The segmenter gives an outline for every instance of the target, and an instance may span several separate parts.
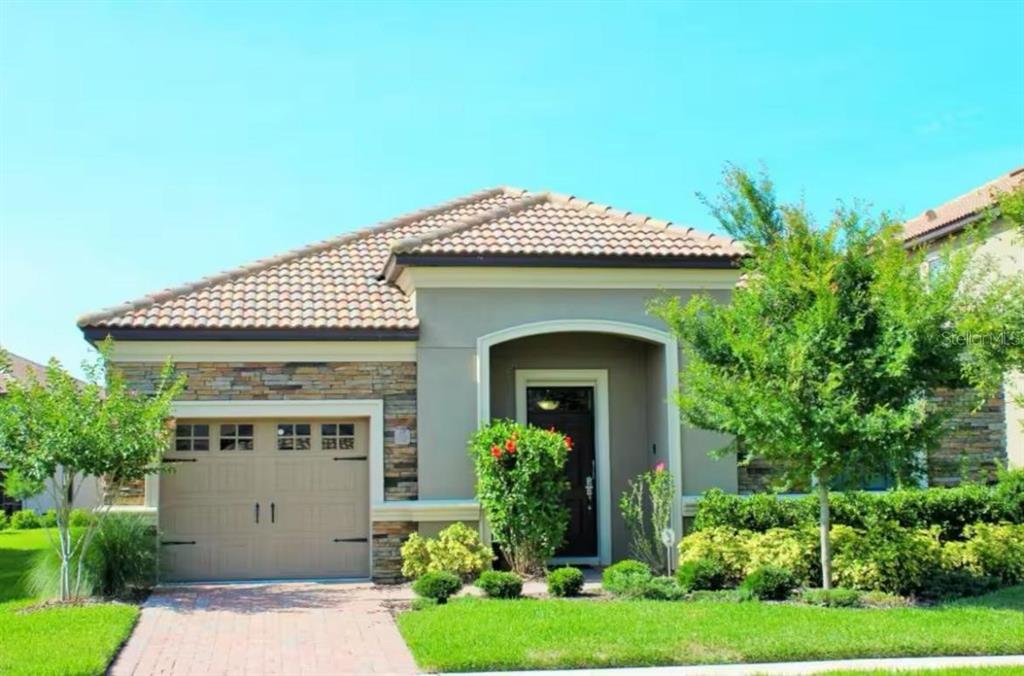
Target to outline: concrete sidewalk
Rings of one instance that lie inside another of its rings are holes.
[[[480,672],[461,676],[581,676],[585,675],[622,676],[722,676],[819,674],[834,671],[854,670],[859,671],[914,671],[958,667],[1020,667],[1020,673],[1024,675],[1024,655],[1004,656],[969,656],[902,658],[883,658],[777,663],[735,664],[632,668],[526,671]]]

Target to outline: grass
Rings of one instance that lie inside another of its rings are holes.
[[[507,601],[459,598],[444,606],[402,614],[398,619],[400,629],[421,668],[426,670],[453,671],[553,668],[578,668],[784,661],[904,656],[1015,654],[1024,652],[1024,587],[1016,587],[975,599],[934,608],[834,609],[787,604],[703,602],[536,600],[527,599]]]
[[[0,531],[0,652],[0,674],[7,676],[83,676],[104,673],[112,657],[131,631],[140,612],[135,606],[120,604],[94,604],[77,607],[55,607],[36,611],[20,612],[41,600],[31,596],[24,584],[23,577],[37,552],[51,546],[45,530]]]

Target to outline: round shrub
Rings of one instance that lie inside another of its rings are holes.
[[[13,514],[10,519],[10,528],[18,530],[33,529],[41,527],[39,516],[31,510],[21,510]]]
[[[774,566],[788,569],[794,574],[799,582],[806,584],[820,579],[820,559],[818,533],[807,527],[796,529],[773,528],[762,533],[753,533],[745,543],[748,559],[743,572],[748,573],[764,566]]]
[[[738,530],[727,527],[715,527],[695,532],[684,537],[678,545],[680,565],[688,561],[700,559],[709,559],[717,561],[723,566],[729,584],[738,583],[743,577],[749,560],[749,554],[746,548],[746,544],[754,534],[748,530]]]
[[[647,565],[641,562],[627,559],[607,567],[602,574],[602,585],[605,590],[617,596],[642,596],[644,586],[653,576]]]
[[[938,539],[938,529],[926,530],[910,530],[889,522],[877,524],[865,531],[843,526],[833,527],[832,534],[834,552],[833,563],[833,579],[838,585],[857,589],[882,591],[904,595],[915,592],[923,586],[929,578],[942,570],[942,552]]]
[[[1017,584],[1024,581],[1024,524],[1017,525],[1005,524],[995,525],[983,523],[978,523],[964,528],[965,542],[950,542],[943,545],[942,556],[946,567],[955,570],[961,570],[977,577],[997,578],[1007,585]]]
[[[642,585],[640,596],[645,599],[670,601],[682,599],[686,594],[685,590],[681,588],[675,578],[665,576],[651,577]]]
[[[481,542],[478,532],[459,521],[441,530],[436,538],[424,538],[417,533],[411,534],[401,548],[402,564],[402,573],[406,578],[415,579],[428,572],[443,571],[454,573],[464,580],[469,580],[477,576],[480,572],[489,568],[492,556],[490,549]]]
[[[839,587],[828,589],[808,589],[803,592],[800,599],[807,604],[825,607],[859,607],[861,604],[861,593],[855,590]]]
[[[727,583],[726,571],[721,562],[713,559],[694,559],[681,564],[677,571],[676,575],[680,588],[687,592],[707,590],[713,591],[725,588]]]
[[[550,595],[560,597],[569,597],[578,596],[582,591],[584,584],[584,575],[582,571],[577,568],[567,566],[550,571],[547,576],[547,588]]]
[[[89,526],[94,517],[90,511],[82,509],[74,509],[70,512],[69,519],[69,525],[74,528],[83,528]]]
[[[785,600],[797,585],[797,581],[792,572],[787,569],[775,566],[763,566],[750,573],[744,580],[741,587],[749,592],[759,599],[766,600]]]
[[[440,571],[434,571],[423,575],[413,583],[412,589],[419,596],[436,600],[440,604],[446,603],[449,597],[458,592],[462,588],[462,583],[458,576],[448,572]]]
[[[40,527],[45,528],[55,528],[57,525],[57,517],[56,510],[50,509],[40,515],[39,520]]]
[[[512,599],[521,597],[523,582],[521,578],[512,572],[495,571],[483,571],[475,583],[487,596],[493,598]]]

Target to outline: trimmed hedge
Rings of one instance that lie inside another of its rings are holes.
[[[964,528],[979,523],[1024,523],[1024,469],[1001,472],[998,482],[991,486],[967,484],[952,488],[902,489],[879,493],[858,491],[832,493],[830,502],[833,524],[850,526],[859,529],[866,529],[877,523],[893,522],[905,528],[922,529],[938,526],[940,539],[944,541],[964,539]],[[696,531],[721,527],[758,532],[764,532],[777,528],[798,528],[816,524],[818,516],[817,497],[812,495],[793,498],[784,498],[771,494],[756,494],[749,497],[727,494],[719,489],[713,489],[704,493],[698,504],[694,524]]]
[[[491,598],[513,599],[521,596],[523,581],[518,575],[508,572],[488,570],[481,573],[474,585],[484,591],[485,595]]]
[[[584,586],[585,581],[583,572],[577,568],[567,566],[555,569],[549,572],[547,576],[547,586],[549,594],[559,597],[569,597],[578,596],[581,592]]]
[[[439,604],[443,604],[461,589],[462,583],[459,577],[451,573],[442,571],[432,571],[424,574],[415,581],[412,586],[413,592],[422,597],[433,599]]]

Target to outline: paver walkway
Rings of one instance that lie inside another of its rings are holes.
[[[392,674],[396,676],[416,673],[416,666],[386,606],[387,602],[409,597],[407,588],[380,588],[367,583],[341,583],[292,582],[256,584],[183,585],[157,589],[145,605],[138,625],[109,672],[114,676],[195,675],[307,675]]]

